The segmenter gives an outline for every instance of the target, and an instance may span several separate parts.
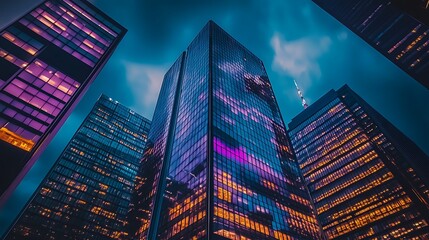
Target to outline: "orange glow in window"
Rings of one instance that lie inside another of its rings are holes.
[[[10,144],[26,151],[31,151],[35,143],[31,140],[30,139],[26,139],[11,131],[4,127],[3,126],[0,130],[0,139]]]

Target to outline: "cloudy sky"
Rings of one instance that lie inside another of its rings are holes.
[[[36,163],[5,206],[0,211],[0,236],[28,200],[95,102],[100,94],[104,93],[148,118],[152,117],[163,75],[172,63],[187,46],[208,20],[212,19],[251,51],[261,58],[265,64],[286,124],[302,110],[293,82],[294,78],[299,83],[307,100],[310,104],[331,89],[337,89],[346,83],[359,94],[377,110],[414,141],[429,154],[429,112],[426,104],[429,100],[429,91],[391,63],[309,0],[180,0],[91,0],[94,4],[128,29],[128,33],[112,57],[68,120],[41,157]],[[0,27],[3,27],[36,5],[41,0],[6,0],[0,2]]]

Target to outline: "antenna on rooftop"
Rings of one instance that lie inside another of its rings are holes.
[[[294,78],[294,83],[296,87],[298,94],[301,99],[302,105],[304,108],[305,110],[308,106],[308,105],[304,97],[302,92],[298,86],[296,81],[295,80]]]

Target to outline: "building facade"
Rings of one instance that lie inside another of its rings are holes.
[[[320,239],[320,229],[315,217],[313,209],[291,150],[281,115],[262,61],[254,55],[214,23],[210,21],[197,36],[165,75],[154,116],[157,121],[153,123],[149,135],[147,147],[142,162],[140,175],[136,185],[135,199],[129,225],[132,239]]]
[[[150,125],[150,121],[106,96],[102,95],[97,102],[35,193],[32,198],[8,232],[4,239],[117,239],[121,236],[128,236],[123,230],[129,209],[129,205],[134,187],[134,182],[147,138]]]
[[[318,5],[355,33],[399,67],[427,88],[429,88],[429,47],[429,0],[319,0],[312,0]]]
[[[293,119],[289,125],[289,136],[303,175],[316,209],[320,223],[328,239],[429,239],[429,191],[428,187],[429,158],[409,139],[370,106],[346,85],[336,91],[332,90]]]
[[[100,71],[126,32],[124,28],[85,0],[47,0],[4,29],[0,31],[0,187],[0,206],[9,196],[40,155],[74,108]]]

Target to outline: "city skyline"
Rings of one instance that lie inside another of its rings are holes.
[[[97,6],[110,14],[129,29],[132,36],[126,37],[108,65],[110,69],[105,69],[66,124],[45,154],[41,158],[41,163],[34,168],[33,174],[28,177],[16,194],[13,202],[19,204],[20,199],[28,197],[44,175],[43,165],[50,165],[70,137],[88,111],[90,106],[101,92],[105,92],[149,118],[152,114],[159,84],[166,69],[186,46],[207,20],[212,18],[264,60],[286,122],[302,110],[293,82],[293,76],[299,76],[301,68],[309,69],[310,77],[297,80],[310,104],[328,90],[349,83],[358,93],[363,95],[372,105],[428,152],[428,144],[425,137],[429,132],[428,127],[425,123],[429,120],[424,100],[428,98],[428,92],[419,85],[409,84],[410,79],[376,52],[309,1],[276,3],[267,6],[254,1],[241,11],[244,5],[219,2],[221,7],[213,7],[210,1],[198,3],[194,6],[202,11],[188,11],[193,7],[188,0],[182,5],[165,5],[151,1],[137,3],[133,1],[125,2],[120,9],[108,1],[91,1]],[[287,72],[275,61],[277,53],[288,52],[288,47],[293,46],[303,51],[302,46],[308,47],[315,55],[304,52],[304,57],[300,58],[295,51],[290,53],[293,59],[303,61],[296,72]],[[148,22],[156,13],[165,19],[151,27]],[[146,21],[141,23],[141,28],[134,27],[134,21],[143,19],[147,15]],[[9,214],[14,204],[10,203],[8,208],[2,211],[2,216]],[[254,23],[256,34],[251,34],[247,22]],[[183,15],[191,13],[195,15],[195,19],[189,19]],[[138,86],[144,90],[137,92],[133,91]],[[109,84],[103,84],[101,78],[108,80]],[[285,17],[278,17],[280,9]],[[269,12],[272,16],[268,17],[264,11]],[[321,51],[314,51],[316,47],[320,47]],[[134,12],[141,7],[142,12]],[[299,30],[292,25],[300,25]],[[125,83],[121,87],[118,82]],[[143,104],[144,100],[150,104]],[[275,46],[279,47],[276,52]]]

